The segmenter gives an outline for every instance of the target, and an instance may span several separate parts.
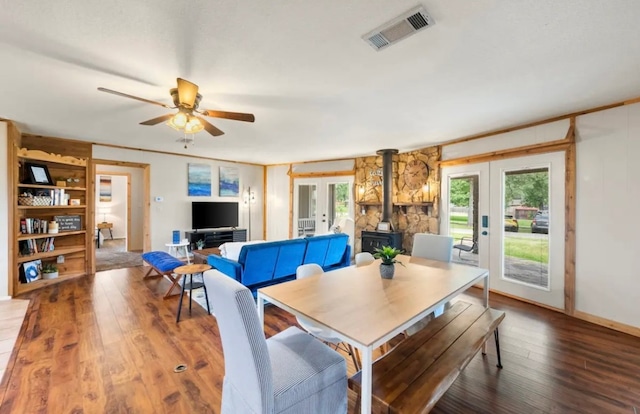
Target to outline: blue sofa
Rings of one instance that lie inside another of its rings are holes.
[[[317,263],[326,271],[332,270],[350,265],[351,250],[348,241],[348,235],[339,233],[296,239],[252,244],[243,246],[237,261],[214,255],[209,255],[207,260],[212,267],[229,276],[246,286],[254,293],[258,288],[295,279],[297,267],[302,264]]]

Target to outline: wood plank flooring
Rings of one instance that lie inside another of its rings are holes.
[[[0,414],[45,412],[56,413],[219,413],[224,364],[216,320],[195,303],[190,317],[185,306],[179,325],[175,323],[177,296],[163,301],[162,296],[169,285],[167,280],[142,278],[147,268],[140,267],[107,271],[81,279],[75,279],[27,294],[32,299],[13,360],[0,386],[6,393],[0,393]],[[504,370],[496,369],[493,341],[489,341],[488,357],[477,355],[431,412],[438,413],[640,413],[640,339],[507,298],[491,296],[492,307],[506,311],[506,318],[499,328]],[[267,337],[296,323],[295,318],[273,306],[266,310]],[[180,362],[188,365],[187,371],[174,374],[173,369]],[[480,303],[473,288],[471,293],[460,299]],[[354,412],[355,396],[349,391],[349,413]],[[348,361],[350,375],[355,371]]]
[[[29,304],[29,300],[19,299],[8,300],[0,301],[0,400],[1,402],[6,389],[2,385],[2,379],[5,374],[7,366],[12,365],[12,360],[13,350],[17,342],[20,338],[19,335]]]

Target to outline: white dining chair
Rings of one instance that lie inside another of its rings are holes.
[[[210,270],[203,275],[212,292],[212,306],[216,317],[222,343],[225,368],[222,390],[221,414],[251,414],[255,413],[274,414],[310,413],[327,414],[346,414],[348,406],[347,391],[347,369],[344,357],[296,327],[291,327],[266,339],[256,308],[255,300],[248,288],[216,270]]]
[[[412,256],[444,262],[451,262],[453,251],[453,237],[424,233],[416,233],[414,236]],[[405,335],[413,335],[424,327],[433,319],[441,315],[446,308],[450,307],[450,303],[449,302],[436,308],[432,314],[428,315],[405,330]]]
[[[418,257],[445,262],[451,262],[453,250],[453,237],[426,233],[416,233],[414,236],[412,255]]]
[[[375,260],[374,256],[371,253],[367,252],[360,252],[362,253],[357,253],[355,256],[355,263],[356,267],[365,266],[370,264],[374,262]]]
[[[333,345],[336,349],[340,348],[347,352],[352,359],[356,370],[360,370],[360,362],[352,346],[341,341],[333,330],[320,326],[308,319],[303,317],[297,316],[296,318],[299,325],[309,333],[325,343]],[[324,273],[322,267],[315,263],[311,263],[298,266],[296,272],[296,278],[299,279],[310,277]]]

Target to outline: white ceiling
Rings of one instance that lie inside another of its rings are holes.
[[[393,0],[252,1],[248,0],[145,0],[96,0],[18,1],[0,0],[0,117],[15,120],[23,132],[265,164],[371,155],[379,148],[417,149],[452,139],[640,96],[640,2],[636,0]],[[168,113],[164,108],[96,91],[99,86],[170,104],[169,90],[180,76],[199,85],[202,96],[201,108],[254,113],[255,124],[210,118],[226,135],[214,138],[204,132],[197,134],[195,146],[183,150],[178,133],[164,125],[142,126],[137,123]],[[360,36],[422,3],[437,24],[380,52],[374,51]]]

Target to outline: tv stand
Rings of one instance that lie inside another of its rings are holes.
[[[197,249],[196,243],[199,239],[204,241],[204,248],[210,248],[217,247],[226,242],[245,242],[247,239],[246,229],[228,228],[221,229],[211,229],[205,230],[199,229],[195,231],[189,231],[185,232],[185,238],[187,238],[193,250]]]

